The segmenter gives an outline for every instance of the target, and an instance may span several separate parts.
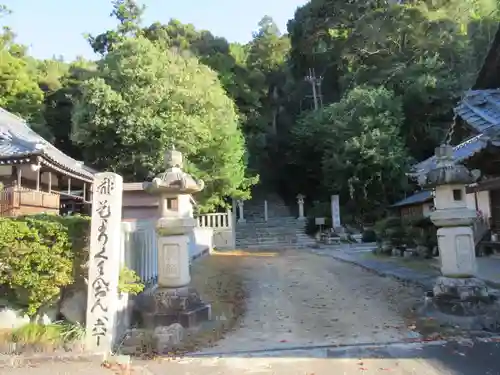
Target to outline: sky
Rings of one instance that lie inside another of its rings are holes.
[[[96,35],[106,30],[114,28],[116,21],[109,16],[112,9],[111,0],[86,0],[81,2],[74,0],[2,0],[0,3],[5,5],[14,12],[1,20],[3,25],[9,26],[17,35],[17,41],[28,46],[30,54],[38,58],[50,58],[54,56],[62,56],[68,61],[79,55],[88,58],[96,57],[82,34],[88,33]],[[144,24],[148,25],[156,21],[165,23],[173,17],[184,23],[192,23],[199,29],[210,30],[214,35],[224,37],[230,41],[245,42],[251,39],[252,34],[261,18],[265,15],[271,16],[283,32],[286,32],[286,22],[292,18],[297,7],[307,3],[307,0],[253,0],[249,1],[223,0],[145,0],[141,1],[147,7],[144,17]]]

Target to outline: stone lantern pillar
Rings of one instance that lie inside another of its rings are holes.
[[[434,288],[434,297],[444,297],[449,300],[466,301],[476,298],[483,298],[488,296],[487,287],[483,282],[475,277],[476,269],[475,246],[472,224],[476,214],[475,210],[467,208],[466,199],[466,185],[473,183],[478,179],[480,174],[479,170],[469,171],[464,165],[453,163],[453,148],[447,144],[436,148],[436,167],[419,178],[419,184],[427,188],[434,188],[435,195],[434,200],[435,211],[431,212],[430,219],[438,228],[437,233],[442,275],[438,279]]]
[[[304,202],[305,196],[301,194],[298,194],[296,198],[297,198],[298,207],[299,215],[297,219],[299,220],[303,220],[305,219],[304,214]]]
[[[145,183],[145,190],[158,197],[159,201],[158,219],[156,225],[158,268],[158,279],[157,286],[145,296],[146,302],[142,314],[145,325],[151,327],[165,326],[175,323],[179,323],[185,327],[193,326],[200,321],[210,319],[211,310],[209,305],[202,302],[197,292],[190,285],[190,262],[189,247],[191,235],[196,224],[196,220],[193,216],[191,194],[201,191],[204,186],[202,181],[196,182],[192,176],[182,171],[183,157],[182,153],[173,149],[165,153],[165,161],[166,171],[156,176],[151,183]]]

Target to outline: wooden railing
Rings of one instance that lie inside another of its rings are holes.
[[[0,191],[0,216],[15,216],[21,214],[40,213],[48,211],[54,212],[59,212],[60,198],[58,194],[45,192],[19,187],[10,187]]]

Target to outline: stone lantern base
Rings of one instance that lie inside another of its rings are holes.
[[[211,319],[211,305],[203,302],[195,289],[190,287],[172,288],[165,288],[157,287],[150,291],[141,295],[138,304],[139,304],[144,327],[153,329],[160,326],[168,326],[175,323],[179,323],[185,328],[193,327],[203,322]]]
[[[474,277],[466,278],[454,278],[442,276],[437,279],[437,280],[433,290],[435,297],[440,296],[453,296],[458,298],[461,300],[468,300],[478,298],[485,298],[489,297],[487,285],[481,280]]]
[[[438,278],[433,289],[433,296],[435,304],[441,311],[449,314],[466,316],[480,313],[483,307],[493,302],[488,292],[488,288],[484,282],[474,277],[466,278],[455,278],[442,276]]]

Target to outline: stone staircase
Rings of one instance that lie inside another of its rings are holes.
[[[279,196],[273,195],[268,195],[245,202],[244,209],[244,216],[246,223],[236,223],[236,246],[240,249],[298,249],[308,247],[315,244],[315,240],[305,234],[305,221],[300,221],[291,215],[290,211]],[[268,221],[266,222],[264,216],[264,201],[267,200],[268,208]]]

